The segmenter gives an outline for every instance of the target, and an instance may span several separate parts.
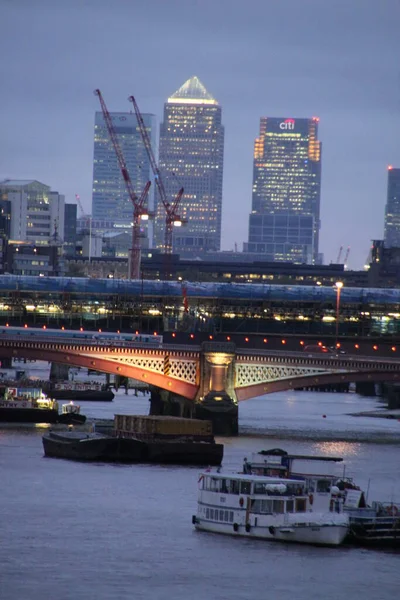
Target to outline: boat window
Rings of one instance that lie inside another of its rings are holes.
[[[252,506],[251,510],[253,513],[272,514],[273,502],[272,500],[256,500],[252,501]]]
[[[284,501],[282,500],[273,500],[273,513],[284,513]]]
[[[221,488],[220,489],[221,493],[229,493],[230,487],[230,480],[226,480],[224,479],[220,481]]]
[[[266,484],[264,483],[257,483],[257,481],[254,485],[254,494],[261,494],[265,495],[267,493],[266,490]]]
[[[314,493],[316,488],[316,484],[315,480],[309,480],[308,483],[308,489],[309,493]]]
[[[241,481],[240,484],[240,493],[243,494],[250,494],[251,492],[251,482],[247,481]]]
[[[298,495],[299,487],[298,485],[294,484],[288,484],[287,486],[286,484],[287,491],[287,495],[292,496]]]
[[[240,482],[236,480],[231,480],[231,482],[230,493],[238,495],[240,490]]]
[[[220,486],[220,480],[216,478],[211,478],[210,489],[210,491],[217,492],[219,492]]]
[[[224,510],[220,510],[219,513],[219,520],[222,521],[224,520]]]
[[[210,519],[213,520],[214,520],[214,509],[210,509]]]
[[[306,500],[304,499],[296,499],[296,512],[305,512],[306,510]]]
[[[317,492],[326,493],[330,491],[330,481],[328,480],[318,480],[317,483]]]
[[[290,501],[286,501],[286,512],[289,513],[293,513],[294,511],[294,504],[293,500],[288,500]]]
[[[209,519],[210,515],[210,510],[208,507],[206,510],[206,518]]]
[[[229,521],[229,512],[231,511],[225,510],[224,516],[224,520],[227,521]]]

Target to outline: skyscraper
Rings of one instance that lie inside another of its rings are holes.
[[[394,168],[389,165],[388,170],[387,204],[386,202],[385,217],[385,230],[384,234],[385,244],[388,247],[400,247],[400,168]]]
[[[255,140],[254,157],[252,207],[249,222],[249,237],[244,249],[265,256],[266,260],[317,263],[320,221],[321,151],[321,143],[318,139],[318,118],[304,119],[262,117],[260,121],[260,136]]]
[[[113,146],[108,133],[102,112],[95,113],[93,181],[92,214],[93,218],[108,222],[112,222],[116,228],[131,229],[133,210],[118,163]],[[115,131],[126,162],[135,193],[139,198],[148,180],[153,181],[153,179],[147,155],[143,144],[135,115],[131,113],[114,112],[110,113]],[[142,114],[143,119],[153,145],[155,145],[156,125],[155,116],[150,114]],[[152,184],[148,200],[148,209],[153,209],[154,189]],[[146,235],[146,229],[144,225],[144,235]]]
[[[165,102],[163,122],[160,127],[159,165],[161,170],[168,199],[172,202],[180,187],[184,187],[184,194],[178,210],[179,216],[187,222],[180,228],[175,228],[173,240],[173,250],[183,256],[192,256],[210,250],[220,250],[223,171],[224,129],[221,123],[221,107],[196,76],[191,77]],[[165,211],[158,198],[155,234],[156,247],[164,248],[165,220]]]

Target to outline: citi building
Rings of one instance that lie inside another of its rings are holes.
[[[318,118],[278,118],[262,117],[260,121],[260,132],[255,142],[253,172],[252,209],[249,220],[249,229],[248,244],[244,244],[244,250],[261,256],[268,261],[290,261],[298,263],[318,263],[320,216],[321,166],[321,143],[318,139]]]

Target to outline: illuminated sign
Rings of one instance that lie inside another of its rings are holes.
[[[295,120],[290,118],[287,119],[279,124],[279,128],[282,130],[294,130],[295,124]]]

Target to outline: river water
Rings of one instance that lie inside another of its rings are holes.
[[[400,552],[346,547],[330,549],[249,540],[193,531],[191,518],[196,509],[198,468],[168,466],[91,464],[44,458],[41,440],[43,428],[7,425],[0,428],[0,479],[1,485],[0,600],[140,599],[233,600],[256,598],[272,600],[331,600],[335,599],[392,600],[397,596],[400,584]],[[347,476],[353,476],[364,489],[369,488],[369,500],[400,500],[400,421],[349,416],[349,413],[380,408],[376,399],[347,394],[308,392],[283,392],[243,402],[240,406],[240,437],[225,439],[224,470],[240,470],[244,457],[254,451],[279,447],[291,452],[343,456]],[[112,418],[115,413],[148,414],[148,398],[119,392],[113,403],[81,403],[81,412],[89,417]]]

